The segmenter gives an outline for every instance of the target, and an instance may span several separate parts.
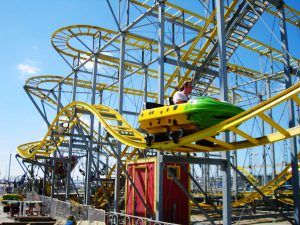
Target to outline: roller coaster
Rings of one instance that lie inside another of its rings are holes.
[[[190,193],[191,206],[200,210],[214,210],[219,213],[222,208],[227,207],[242,208],[260,201],[267,202],[274,201],[282,208],[290,208],[299,212],[299,206],[294,204],[295,196],[300,191],[293,189],[286,197],[279,196],[279,189],[295,178],[296,170],[300,154],[295,155],[292,149],[297,147],[300,128],[294,121],[300,105],[299,60],[296,52],[280,49],[250,36],[252,28],[261,21],[265,22],[265,14],[298,29],[300,12],[280,1],[242,0],[227,1],[224,14],[225,26],[224,32],[229,88],[230,102],[246,110],[213,126],[180,136],[175,140],[159,140],[147,143],[147,134],[137,122],[137,117],[143,110],[144,102],[163,103],[179,89],[186,80],[192,79],[194,87],[192,97],[203,96],[218,96],[222,90],[219,80],[219,43],[216,18],[218,10],[206,3],[197,2],[199,8],[204,7],[205,15],[185,8],[166,1],[145,1],[129,0],[121,4],[127,11],[127,17],[117,21],[111,3],[107,1],[119,31],[88,25],[74,25],[61,28],[52,34],[51,44],[71,69],[70,75],[62,76],[42,75],[29,78],[25,84],[24,89],[48,127],[42,140],[20,145],[17,150],[17,158],[21,160],[24,170],[30,165],[43,173],[44,186],[41,193],[65,200],[72,198],[79,202],[108,210],[124,210],[124,179],[131,179],[125,165],[131,161],[166,155],[178,160],[176,164],[184,162],[191,163],[194,174],[201,173],[205,174],[201,182],[195,178],[201,176],[188,174],[197,187],[189,192],[200,191],[204,200],[197,203]],[[263,152],[262,167],[267,165],[266,148],[269,148],[272,155],[271,163],[275,165],[275,157],[287,140],[291,140],[289,147],[292,153],[291,163],[286,162],[285,167],[279,174],[273,165],[272,177],[267,179],[266,168],[264,180],[259,181],[257,176],[239,166],[237,162],[237,150],[245,149],[250,152]],[[234,176],[233,187],[227,186],[235,195],[235,200],[217,205],[212,199],[214,186],[208,184],[210,169],[216,173],[227,164],[231,167]],[[237,62],[243,50],[260,57],[261,64],[265,61],[265,66],[270,66],[271,71],[256,70]],[[79,169],[84,171],[85,187],[83,192],[76,187],[71,173]],[[238,181],[251,186],[251,191],[238,190]],[[221,157],[222,152],[232,154],[232,162]],[[168,114],[169,107],[160,107],[161,115]],[[205,163],[197,170],[195,165],[200,165],[205,160],[212,163],[211,168]],[[56,169],[59,165],[65,173],[62,178]],[[137,18],[130,16],[130,9],[140,14]],[[291,223],[299,223],[298,218],[288,218]],[[31,179],[35,179],[33,173],[28,170]],[[145,28],[152,36],[145,35]],[[223,138],[226,134],[232,138]]]

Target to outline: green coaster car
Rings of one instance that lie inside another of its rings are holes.
[[[232,117],[244,111],[243,109],[230,103],[213,98],[209,97],[199,97],[195,99],[191,99],[185,106],[184,111],[190,117],[190,121],[196,124],[198,129],[201,130],[212,126]]]
[[[184,136],[215,125],[240,113],[244,111],[243,109],[227,102],[221,101],[217,99],[209,97],[198,97],[198,98],[190,100],[186,103],[175,105],[171,105],[148,109],[141,112],[138,118],[141,128],[147,132],[146,143],[150,145],[153,141],[156,142],[164,141],[170,139],[174,139],[175,142],[178,137]]]
[[[18,194],[4,194],[2,198],[2,204],[5,205],[6,205],[8,201],[24,201],[25,199],[26,198],[22,195]]]

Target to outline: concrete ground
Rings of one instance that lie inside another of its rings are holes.
[[[105,224],[104,222],[92,221],[94,222],[86,221],[77,221],[77,225],[105,225]],[[56,222],[55,225],[65,225],[66,221],[67,220],[60,220]]]
[[[278,225],[290,225],[291,223],[281,217],[276,218],[271,216],[270,217],[247,219],[242,220],[238,221],[233,221],[232,224],[235,225]],[[211,223],[202,215],[192,215],[191,218],[191,224],[194,225],[208,225]],[[220,218],[220,220],[216,220],[214,221],[216,225],[220,225],[224,223],[223,222]]]
[[[257,224],[262,225],[289,225],[291,224],[287,221],[277,220],[273,218],[265,218],[261,219],[245,220],[238,222],[233,222],[233,224],[246,225],[250,224],[253,225]],[[0,201],[0,222],[14,222],[14,218],[10,218],[8,214],[3,212],[3,205]],[[191,224],[196,225],[205,224],[210,224],[209,222],[205,221],[205,218],[201,216],[197,215],[194,219],[192,214],[192,220],[200,221],[202,222],[195,222]],[[77,225],[105,225],[105,223],[104,222],[100,222],[94,221],[95,222],[85,221],[77,221]],[[57,220],[56,225],[64,225],[66,221],[67,220]],[[222,224],[222,221],[215,221],[216,224]]]
[[[3,205],[0,201],[0,222],[13,222],[14,220],[13,218],[9,218],[7,213],[4,213],[3,210]]]
[[[5,222],[14,222],[14,218],[9,217],[9,215],[8,214],[3,212],[3,205],[0,200],[0,223]],[[104,222],[100,222],[94,221],[95,222],[85,221],[77,221],[77,225],[105,225],[105,223]],[[66,222],[66,220],[57,220],[56,225],[64,225]]]

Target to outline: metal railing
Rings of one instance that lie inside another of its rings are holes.
[[[105,223],[108,225],[122,224],[141,225],[175,225],[174,223],[170,223],[153,220],[149,218],[141,217],[125,214],[114,212],[107,212],[106,215]]]
[[[103,210],[94,208],[88,205],[76,204],[72,204],[68,202],[60,201],[56,199],[41,195],[39,195],[39,200],[43,202],[43,213],[47,214],[53,218],[62,219],[66,219],[68,215],[73,215],[77,221],[79,220],[98,221],[104,222],[108,225],[122,224],[141,225],[175,225],[177,224],[158,221],[149,218],[141,217],[130,215],[114,212],[106,212]]]
[[[69,202],[60,201],[56,199],[45,196],[39,195],[40,200],[43,202],[43,208],[44,206],[43,212],[54,218],[65,219],[66,219],[68,215],[73,215],[76,219],[77,220],[100,221],[105,221],[105,211],[103,210],[94,208],[88,205],[76,204],[72,204]]]

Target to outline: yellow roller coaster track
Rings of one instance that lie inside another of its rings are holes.
[[[89,132],[89,127],[84,121],[80,120],[80,113],[75,117],[70,117],[70,112],[66,110],[67,111],[61,111],[56,118],[55,118],[42,141],[31,142],[18,146],[18,153],[22,158],[37,159],[36,156],[49,156],[56,151],[58,147],[65,143],[69,143],[64,134],[68,133],[74,125],[79,126],[85,134]],[[103,149],[111,156],[115,156],[104,144]],[[93,139],[96,143],[98,140],[98,132],[94,131]],[[57,126],[57,124],[63,124],[61,123],[68,124],[61,132],[62,127]],[[99,138],[103,139],[102,137]]]
[[[167,1],[166,3],[165,1],[166,6],[166,10],[165,16],[169,18],[175,18],[179,21],[183,23],[187,24],[192,27],[199,28],[201,22],[208,20],[204,17],[198,14],[186,9],[179,6],[171,3]],[[283,5],[285,10],[286,18],[287,22],[288,22],[297,27],[299,27],[299,20],[300,12],[297,10],[289,6],[284,3]],[[150,4],[152,4],[152,1],[146,0],[147,1],[141,0],[131,0],[129,1],[144,8],[148,9],[150,8]],[[277,17],[278,17],[277,10],[275,6],[270,4],[266,11],[271,14]],[[182,18],[183,13],[185,15],[185,19]]]
[[[26,82],[25,86],[28,91],[33,95],[41,99],[49,102],[55,105],[56,105],[56,100],[51,98],[48,94],[50,90],[48,90],[48,91],[43,88],[41,88],[43,84],[48,84],[52,83],[55,84],[59,83],[63,80],[62,84],[68,85],[71,86],[73,85],[73,78],[70,78],[64,79],[64,77],[59,76],[45,75],[43,76],[37,76],[29,78]],[[96,88],[96,90],[103,90],[115,92],[118,92],[118,86],[114,85],[110,85],[102,83],[97,83]],[[144,94],[145,93],[141,90],[130,88],[124,88],[124,93],[127,94],[138,96],[143,96]],[[92,82],[90,81],[82,80],[78,79],[77,82],[77,87],[85,88],[87,89],[91,89],[92,87]],[[156,99],[157,97],[157,93],[151,92],[147,92],[147,97],[149,98]],[[167,96],[164,97],[167,98]]]
[[[153,143],[150,147],[158,150],[190,152],[203,151],[218,151],[238,149],[266,144],[295,136],[300,134],[300,127],[296,127],[285,129],[263,113],[281,103],[292,100],[299,106],[300,102],[298,95],[300,92],[300,82],[285,91],[250,109],[238,115],[209,128],[187,136],[180,138],[177,144],[171,141],[160,143]],[[136,148],[143,149],[150,148],[146,144],[143,135],[135,129],[117,112],[109,107],[101,105],[90,105],[86,103],[78,102],[72,102],[60,111],[50,126],[47,133],[41,142],[34,142],[19,146],[18,152],[22,158],[33,158],[37,155],[50,156],[65,140],[64,133],[68,132],[74,125],[82,124],[78,119],[83,114],[88,113],[92,113],[109,133],[118,140],[127,145]],[[259,117],[271,125],[277,132],[261,137],[253,137],[245,132],[237,128],[239,125],[256,116]],[[261,189],[263,193],[267,195],[285,182],[290,176],[287,168],[273,181]],[[227,143],[213,137],[223,131],[231,131],[245,139],[242,141],[231,143]],[[256,199],[261,198],[259,194],[254,193],[234,203],[234,206],[239,206]],[[102,206],[108,200],[100,195],[104,190],[99,189],[96,194],[95,205]],[[202,146],[191,143],[201,139],[205,139],[216,143],[213,147]],[[59,133],[59,129],[57,123],[67,123],[68,125],[66,129],[63,133]],[[113,191],[111,186],[107,191],[111,195]],[[88,130],[87,125],[84,130]],[[113,170],[108,174],[108,178]]]
[[[237,167],[239,171],[240,170],[248,179],[252,184],[257,185],[257,179],[250,173],[242,167],[239,166]]]
[[[195,48],[200,39],[204,36],[205,32],[214,19],[216,14],[216,10],[214,10],[209,17],[205,22],[205,24],[200,31],[190,47],[184,54],[182,58],[183,61],[187,61],[190,57],[191,53]],[[207,38],[207,39],[201,50],[197,50],[198,54],[197,54],[195,59],[193,56],[192,65],[197,65],[197,64],[203,56],[207,54],[208,47],[211,46],[212,42],[216,36],[217,35],[217,31],[216,26],[211,33],[209,38]],[[171,83],[170,83],[175,77],[179,75],[180,68],[178,65],[171,78],[171,80],[169,80],[165,86],[164,90],[166,91],[169,87]],[[185,74],[182,76],[180,78],[178,86],[181,87],[184,81],[185,81],[189,78],[191,71],[192,70],[187,70]],[[226,12],[224,16],[225,21],[228,17],[229,17],[234,8],[237,3],[237,1],[233,1],[229,8]],[[173,95],[176,90],[173,90],[172,96]]]
[[[205,32],[211,24],[215,23],[214,19],[215,11],[212,12],[209,18],[205,18],[197,14],[168,2],[166,2],[167,9],[165,15],[168,18],[177,20],[182,23],[186,24],[199,31],[199,33],[194,39],[188,49],[180,48],[181,54],[181,61],[190,63],[195,66],[199,61],[203,60],[216,35],[216,28],[209,33],[210,37],[206,38],[206,42],[200,50],[196,48],[197,44],[201,38],[205,36]],[[117,35],[116,31],[89,25],[74,25],[61,28],[52,35],[51,41],[53,46],[59,53],[75,58],[79,55],[81,59],[86,59],[93,54],[91,49],[86,48],[82,50],[72,45],[72,40],[76,38],[79,39],[82,37],[91,37],[96,38],[101,32],[101,39],[105,41],[110,41],[113,36]],[[240,45],[261,55],[272,54],[273,60],[283,62],[283,56],[281,51],[252,38],[247,36]],[[137,35],[138,34],[127,33],[126,45],[139,49],[150,49],[154,52],[158,51],[157,43],[151,39]],[[176,87],[181,86],[184,81],[190,77],[191,70],[187,70],[184,75],[179,76],[179,66],[177,66],[173,74],[165,74],[165,79],[166,83],[164,88],[165,92],[170,88],[173,90],[172,94],[176,91]],[[260,72],[239,66],[228,63],[228,71],[234,72],[238,74],[251,77],[255,79],[259,76],[262,76]],[[99,63],[116,68],[118,68],[119,62],[118,58],[105,53],[99,55]],[[288,15],[288,22],[298,26],[293,19],[300,13],[298,11],[284,4]],[[125,69],[132,72],[134,68],[140,68],[144,65],[135,62],[125,61]],[[176,58],[173,45],[165,44],[165,54]],[[225,18],[229,17],[234,11],[237,1],[233,1],[226,11]],[[131,2],[147,9],[151,7],[149,1],[143,2],[132,0]],[[148,73],[149,77],[157,78],[157,72],[149,68]],[[291,65],[299,66],[300,60],[296,58],[291,58]],[[277,16],[272,5],[266,10],[270,13]],[[127,90],[134,94],[141,95],[140,91],[132,90]],[[211,86],[209,92],[215,93],[215,88]],[[184,13],[186,20],[179,17]],[[136,74],[144,74],[140,71],[137,71]],[[181,77],[178,81],[174,78]],[[114,42],[119,43],[118,38]],[[280,79],[283,77],[277,77]]]
[[[77,58],[79,53],[81,59],[85,60],[92,55],[92,52],[85,48],[82,50],[72,46],[71,42],[75,37],[80,39],[82,37],[95,37],[99,33],[101,33],[101,39],[105,41],[109,41],[113,36],[117,35],[117,32],[104,28],[94,26],[86,25],[74,25],[61,28],[53,33],[51,38],[51,42],[56,51],[62,54],[73,58]],[[128,46],[135,47],[138,49],[148,49],[155,44],[152,40],[140,37],[136,35],[127,34],[126,45]],[[114,57],[108,54],[100,54],[98,58],[98,63],[109,66],[115,68],[119,67],[119,57]],[[127,60],[125,63],[125,69],[132,73],[133,68],[141,68],[144,66],[140,63],[136,62],[131,62]],[[152,77],[157,78],[157,74],[155,70],[148,68],[148,76]],[[167,73],[164,73],[166,81],[171,76]],[[142,72],[137,70],[136,74],[145,74]],[[115,40],[116,43],[119,43],[119,40]],[[153,52],[158,50],[152,49]]]
[[[116,111],[108,106],[98,105],[92,105],[81,102],[73,102],[62,109],[54,120],[40,146],[46,145],[47,147],[44,154],[49,155],[49,149],[53,144],[47,144],[47,141],[52,141],[46,138],[51,136],[51,132],[57,130],[57,121],[59,121],[61,116],[66,116],[69,118],[76,118],[74,112],[85,112],[94,114],[97,119],[101,123],[103,128],[107,130],[111,135],[124,144],[141,149],[151,148],[160,150],[188,152],[207,151],[222,151],[239,149],[267,144],[299,135],[300,131],[299,126],[294,127],[287,129],[284,128],[265,114],[264,112],[269,110],[281,103],[292,100],[298,105],[300,105],[300,100],[298,97],[300,90],[300,82],[290,88],[258,105],[236,116],[226,120],[218,124],[190,135],[180,138],[178,144],[172,141],[158,142],[154,142],[151,146],[147,146],[145,142],[144,137],[140,132],[135,129]],[[239,129],[238,126],[255,117],[259,117],[279,132],[269,134],[261,137],[254,137]],[[214,136],[224,131],[230,131],[245,140],[229,143],[223,141],[215,138]],[[194,141],[205,139],[216,144],[210,147],[192,144]],[[32,148],[29,152],[19,151],[20,155],[25,158],[30,157],[37,151],[38,148],[34,150]],[[74,119],[70,121],[64,121],[70,123],[70,128],[74,122]],[[63,138],[59,138],[58,142],[63,141]]]
[[[105,41],[111,40],[113,36],[117,35],[117,32],[104,28],[87,25],[74,25],[61,28],[52,35],[51,41],[54,48],[60,53],[73,58],[79,57],[84,60],[85,60],[92,55],[92,51],[85,48],[82,50],[77,47],[71,45],[73,38],[90,37],[96,37],[98,33],[101,33],[101,38]],[[196,48],[197,44],[201,38],[205,36],[205,32],[214,19],[215,10],[208,19],[204,20],[205,24],[201,27],[198,26],[199,33],[192,42],[188,49],[181,48],[181,61],[189,63],[195,67],[199,61],[203,60],[217,34],[216,29],[213,29],[202,48],[200,49]],[[259,54],[264,55],[271,53],[274,61],[283,62],[283,56],[280,50],[265,44],[248,36],[240,45]],[[158,51],[157,43],[150,39],[129,33],[128,32],[126,40],[126,45],[143,50],[151,48],[154,53]],[[190,77],[191,70],[187,70],[185,74],[181,76],[179,81],[177,82],[175,78],[178,77],[180,68],[178,65],[172,75],[165,73],[165,78],[166,83],[164,88],[165,92],[170,87],[174,91],[177,86],[181,86],[186,79]],[[229,63],[227,63],[228,71],[234,72],[241,75],[250,77],[255,79],[261,76],[260,72],[247,68]],[[98,62],[102,64],[115,68],[118,68],[119,64],[119,58],[104,53],[99,55]],[[126,61],[125,64],[125,69],[132,73],[136,69],[144,67],[141,63]],[[165,55],[176,57],[173,46],[166,44],[165,49]],[[229,16],[236,4],[236,1],[233,2],[226,12],[225,17],[229,17]],[[148,73],[149,77],[157,78],[157,71],[149,68]],[[296,58],[291,58],[291,65],[299,66],[300,60]],[[137,74],[143,74],[143,71],[136,71]],[[212,93],[214,88],[210,86],[211,91]],[[114,42],[119,43],[118,38]]]
[[[274,194],[274,191],[284,184],[292,177],[291,168],[291,164],[288,164],[285,169],[272,180],[267,184],[259,189],[265,196],[269,196]],[[264,198],[263,197],[260,193],[253,191],[255,192],[250,193],[247,197],[243,198],[240,199],[232,203],[234,207],[242,206],[255,200],[259,200]],[[294,202],[290,199],[288,200],[282,199],[281,201],[285,202],[286,203],[291,204]],[[297,158],[300,159],[300,153],[298,153]]]
[[[171,19],[175,19],[181,23],[186,24],[195,29],[199,30],[199,33],[204,30],[204,28],[211,24],[216,22],[210,18],[214,13],[213,11],[208,19],[198,14],[173,4],[169,2],[166,2],[166,11],[165,16]],[[284,61],[283,60],[283,56],[281,51],[265,44],[251,37],[246,36],[244,41],[240,45],[250,50],[258,53],[262,55],[269,54],[267,53],[271,52],[273,60],[280,62]],[[299,28],[299,22],[300,12],[285,4],[282,6],[284,6],[286,13],[286,20],[290,23]],[[152,1],[145,1],[131,0],[131,2],[147,9],[151,8]],[[276,7],[270,4],[266,11],[274,16],[278,17],[278,14],[276,12]],[[235,12],[233,8],[236,5],[237,1],[233,1],[231,5],[226,10],[227,15],[233,12]],[[296,58],[291,58],[291,65],[299,65],[300,60]],[[194,49],[189,53],[195,58],[200,50],[198,49]],[[181,17],[184,13],[185,20]],[[234,67],[234,65],[229,65],[229,68]],[[211,37],[207,41],[213,40]],[[205,23],[205,25],[200,25],[201,23]],[[244,70],[249,70],[245,68]]]
[[[289,138],[300,134],[299,126],[285,129],[263,113],[286,101],[292,100],[300,107],[300,101],[298,97],[300,90],[300,83],[289,89],[246,111],[217,125],[190,135],[180,138],[178,144],[171,141],[159,143],[154,143],[150,146],[146,145],[143,135],[129,124],[120,114],[110,107],[99,105],[91,105],[81,102],[72,102],[61,110],[53,121],[42,141],[27,143],[18,147],[18,152],[21,157],[34,159],[38,155],[49,156],[63,143],[69,142],[64,134],[70,131],[73,126],[80,126],[88,134],[89,127],[80,120],[80,115],[91,112],[111,135],[126,145],[122,153],[122,159],[131,159],[135,156],[137,149],[144,149],[151,148],[163,151],[194,152],[224,151],[257,146],[266,144]],[[207,19],[190,11],[166,2],[167,7],[166,16],[180,21],[198,30],[198,34],[188,49],[181,48],[182,61],[195,65],[204,58],[210,44],[216,33],[215,29],[210,33],[210,37],[201,49],[196,48],[198,42],[204,35],[205,30],[212,24],[215,12]],[[92,55],[92,51],[84,51],[71,46],[72,38],[89,37],[96,37],[100,31],[102,40],[109,41],[117,32],[98,27],[85,25],[74,25],[59,29],[52,36],[51,41],[54,48],[60,53],[75,58],[80,54],[81,59],[86,59]],[[55,105],[57,101],[48,96],[39,86],[48,83],[59,83],[64,77],[54,76],[37,76],[27,80],[26,85],[30,93]],[[272,126],[277,132],[261,137],[253,137],[237,127],[257,116]],[[271,51],[274,60],[282,62],[282,55],[280,51],[250,37],[246,37],[241,46],[261,54],[267,54]],[[150,39],[133,34],[127,33],[126,45],[139,49],[151,49],[154,53],[158,51],[157,43]],[[266,195],[270,195],[291,177],[289,164],[276,178],[260,189]],[[177,83],[174,78],[178,76],[179,66],[173,74],[165,74],[165,91],[169,88],[174,89],[190,76],[189,70]],[[261,76],[260,72],[228,63],[228,70],[243,75],[254,78]],[[95,193],[94,204],[102,207],[107,201],[107,197],[103,193],[113,194],[113,186],[109,186],[105,191],[103,186]],[[241,137],[242,141],[227,143],[214,137],[223,131],[230,131]],[[99,54],[99,63],[115,68],[119,68],[119,59],[107,54]],[[262,199],[261,195],[255,192],[244,198],[232,203],[235,207],[243,205],[256,199]],[[193,144],[196,140],[206,139],[216,144],[211,147]],[[116,85],[108,88],[106,84],[98,84],[97,90],[119,91]],[[134,68],[142,67],[138,63],[127,61],[125,69],[132,72]],[[173,46],[165,45],[165,53],[172,57],[176,57]],[[89,89],[91,88],[91,82],[79,80],[77,86]],[[126,88],[124,93],[142,96],[142,91]],[[237,1],[233,1],[232,5],[227,9],[226,18],[232,13]],[[67,123],[68,125],[63,132],[59,132],[58,123]],[[157,78],[156,70],[149,69],[149,77]],[[130,1],[147,9],[151,6],[132,0]],[[299,12],[285,5],[289,12],[299,16]],[[73,80],[69,78],[62,83],[73,86]],[[107,175],[107,180],[112,176],[115,166],[113,166]],[[294,16],[290,15],[287,21],[295,25]],[[158,97],[156,93],[149,92],[147,97],[154,98]],[[292,64],[299,64],[300,60],[292,57]],[[187,19],[182,19],[177,16],[183,11]],[[274,8],[270,7],[266,10],[274,15]],[[98,134],[94,131],[94,139],[96,142]],[[127,154],[130,146],[135,149]],[[113,156],[109,149],[105,150]],[[114,41],[119,44],[119,39]],[[143,74],[139,70],[137,74]]]
[[[258,192],[256,192],[253,188],[253,192],[247,193],[244,197],[232,202],[232,206],[235,207],[241,207],[256,200],[262,200],[265,196],[273,198],[274,193],[278,188],[284,184],[292,177],[291,168],[291,164],[288,164],[283,171],[279,174],[272,180],[264,186],[259,188],[259,189],[264,196],[263,196]],[[293,205],[293,199],[289,198],[279,198],[278,200],[284,203],[291,205]],[[206,203],[204,204],[201,203],[200,205],[208,209],[214,209],[211,205]],[[250,180],[248,175],[246,175],[250,182],[254,183],[255,179],[253,176],[254,182],[252,178],[250,178]],[[298,161],[300,158],[300,153],[298,153]],[[222,205],[218,206],[216,207],[218,208],[222,208]],[[242,167],[238,167],[239,170]],[[246,171],[240,171],[244,173]]]
[[[71,26],[63,27],[53,33],[51,40],[53,46],[59,53],[73,58],[77,58],[79,53],[80,53],[79,57],[84,60],[93,54],[85,48],[85,50],[78,49],[78,46],[72,46],[72,41],[76,36],[77,38],[84,37],[95,37],[101,31],[101,38],[106,41],[109,41],[117,32],[105,28],[87,25],[73,25]],[[145,37],[141,37],[134,34],[128,33],[126,41],[126,45],[139,49],[149,49],[149,45],[154,53],[158,51],[157,43],[152,40]],[[206,51],[202,50],[202,54],[199,55],[200,50],[195,47],[199,40],[203,36],[203,32],[202,35],[198,35],[188,50],[181,48],[182,53],[185,57],[184,61],[195,64],[196,59],[204,59]],[[254,78],[256,78],[262,74],[258,71],[257,71],[230,63],[228,63],[228,70],[235,72],[238,74]],[[110,66],[117,69],[119,65],[119,61],[118,57],[114,57],[107,54],[100,54],[98,62],[104,65]],[[127,61],[125,69],[132,73],[133,68],[138,68],[144,66],[139,63]],[[176,84],[175,80],[170,78],[178,74],[178,70],[171,75],[165,72],[165,80],[174,82],[169,86]],[[176,56],[173,52],[173,46],[166,44],[165,55]],[[149,77],[157,78],[157,71],[149,68],[148,73]],[[143,74],[143,72],[137,71],[137,74]],[[114,42],[119,43],[118,39]]]

